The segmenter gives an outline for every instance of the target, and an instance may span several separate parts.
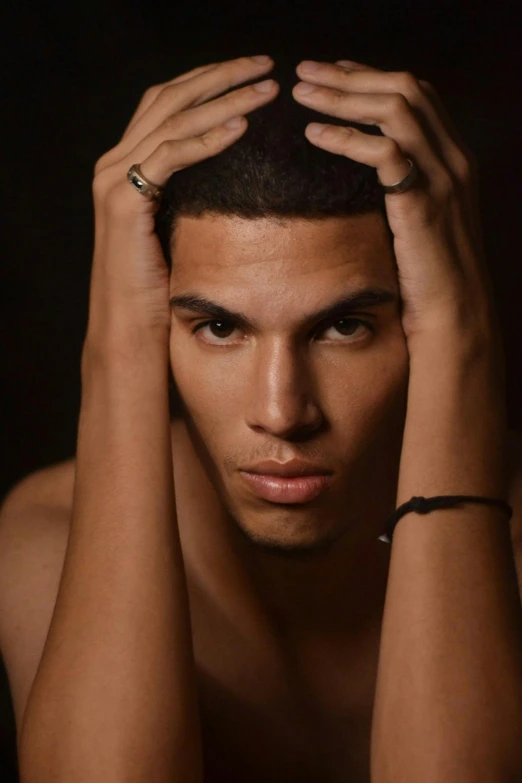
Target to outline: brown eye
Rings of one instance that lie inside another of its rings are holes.
[[[214,337],[218,338],[218,341],[230,336],[230,335],[234,330],[234,325],[229,322],[217,320],[210,320],[199,324],[193,331],[194,333],[208,326],[211,333]]]
[[[324,333],[335,329],[337,336],[332,338],[332,341],[343,342],[342,337],[352,337],[355,335],[356,339],[363,339],[365,330],[373,333],[373,328],[368,322],[355,318],[343,318],[331,323],[324,331]],[[358,338],[359,332],[362,336]],[[347,343],[349,340],[345,340]]]
[[[342,319],[335,324],[335,327],[343,334],[347,333],[351,334],[354,332],[361,322],[360,322],[355,319]]]

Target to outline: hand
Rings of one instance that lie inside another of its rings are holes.
[[[394,184],[404,178],[409,170],[408,157],[414,162],[420,171],[419,179],[405,192],[385,195],[387,219],[394,236],[394,250],[403,305],[402,324],[408,344],[415,335],[447,321],[461,329],[476,326],[480,330],[498,329],[491,283],[485,259],[479,221],[476,162],[473,155],[460,139],[433,86],[407,72],[387,72],[349,61],[339,61],[335,64],[317,62],[315,70],[307,70],[304,60],[295,70],[303,81],[294,87],[293,96],[299,102],[325,114],[358,123],[379,126],[384,136],[371,135],[346,126],[312,123],[305,130],[306,138],[316,146],[376,168],[380,181],[385,184]],[[302,83],[315,86],[312,92],[300,93]]]
[[[119,143],[97,161],[94,172],[93,189],[95,213],[95,246],[92,273],[87,341],[96,345],[115,332],[147,328],[164,335],[167,343],[170,329],[169,292],[169,275],[159,239],[154,230],[154,216],[159,203],[142,195],[127,181],[127,172],[132,164],[139,164],[144,177],[157,186],[163,186],[173,173],[218,153],[236,141],[246,130],[248,123],[244,115],[277,97],[278,85],[272,81],[269,92],[259,92],[254,84],[220,95],[232,86],[262,76],[274,67],[269,57],[263,63],[247,56],[234,60],[199,67],[162,84],[151,87],[146,91]],[[225,127],[225,122],[238,117],[240,121],[236,128]]]

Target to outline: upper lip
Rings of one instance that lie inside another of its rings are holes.
[[[296,459],[292,460],[282,463],[272,460],[266,460],[242,469],[245,471],[254,473],[274,475],[287,476],[295,476],[325,474],[330,474],[333,472],[321,466]]]

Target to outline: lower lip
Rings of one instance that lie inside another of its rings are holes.
[[[331,482],[331,475],[313,475],[293,477],[284,477],[273,475],[252,473],[244,471],[239,471],[257,495],[267,500],[283,503],[300,503],[312,500],[318,496]]]

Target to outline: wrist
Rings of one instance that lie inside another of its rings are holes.
[[[152,368],[157,366],[164,367],[168,372],[169,352],[169,331],[163,328],[159,329],[151,328],[138,328],[136,324],[120,325],[116,328],[105,330],[102,337],[88,329],[83,345],[81,363],[83,376],[93,370],[102,371],[125,367],[138,369],[139,367]]]
[[[418,341],[437,333],[452,334],[461,339],[477,342],[491,341],[496,342],[501,338],[501,329],[493,293],[491,286],[483,286],[478,288],[470,286],[458,292],[454,291],[452,295],[448,295],[445,301],[429,308],[424,308],[423,313],[415,315],[414,326],[406,322],[404,330],[408,343],[414,344]],[[408,318],[406,311],[403,317]]]
[[[471,319],[448,318],[427,325],[422,331],[418,331],[407,339],[407,345],[410,358],[410,370],[424,366],[424,372],[428,372],[428,368],[440,364],[448,369],[452,367],[466,369],[475,367],[484,369],[489,368],[496,378],[504,378],[505,366],[503,339],[500,330]],[[430,374],[436,382],[435,369]]]
[[[505,465],[507,418],[503,363],[493,335],[469,327],[458,331],[448,327],[448,323],[416,336],[414,348],[411,352],[407,410],[401,458],[398,501],[403,502],[411,497],[450,494],[469,494],[502,497],[505,483]]]

